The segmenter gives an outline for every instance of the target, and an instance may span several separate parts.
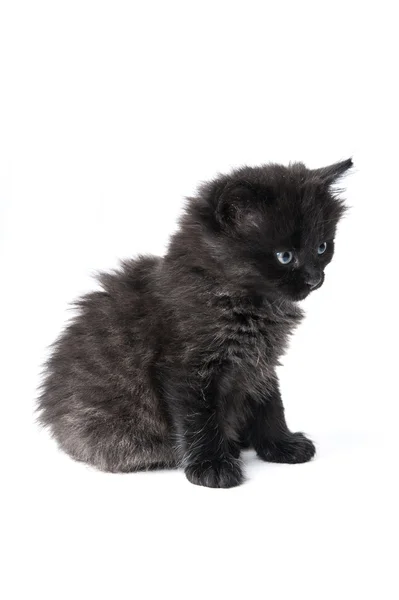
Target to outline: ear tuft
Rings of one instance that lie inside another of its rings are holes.
[[[347,172],[353,165],[352,157],[348,159],[329,166],[317,169],[311,170],[311,174],[322,180],[325,184],[330,185],[334,184],[337,180]]]

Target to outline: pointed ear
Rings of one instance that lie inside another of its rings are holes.
[[[313,175],[320,179],[328,185],[332,185],[353,166],[353,162],[351,158],[344,161],[339,162],[329,166],[317,169],[311,170],[312,175]]]
[[[232,225],[238,221],[249,209],[256,195],[255,190],[246,182],[236,182],[227,183],[219,197],[216,208],[216,218],[221,225]]]

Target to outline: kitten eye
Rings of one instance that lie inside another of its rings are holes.
[[[320,244],[317,250],[319,255],[323,254],[326,250],[327,248],[327,244],[326,242],[322,242],[324,243]]]
[[[290,263],[293,259],[293,252],[286,250],[285,251],[277,252],[276,255],[277,259],[281,264],[286,265]]]

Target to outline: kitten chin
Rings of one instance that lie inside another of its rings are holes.
[[[280,289],[282,296],[288,297],[292,302],[298,302],[302,301],[308,297],[312,293],[321,288],[324,282],[325,276],[322,272],[320,281],[316,284],[311,286],[311,285],[306,284],[299,289],[295,290],[291,289],[286,290]]]
[[[242,448],[253,447],[262,461],[294,463],[309,461],[315,453],[314,444],[301,433],[288,431],[276,371],[290,334],[304,317],[296,303],[323,285],[325,268],[333,258],[335,230],[345,208],[332,187],[352,165],[351,159],[321,169],[309,170],[301,162],[287,167],[274,164],[236,170],[201,186],[196,196],[188,200],[186,210],[163,258],[147,256],[124,262],[118,270],[100,276],[101,290],[87,294],[74,303],[79,311],[55,343],[45,369],[38,403],[39,421],[50,429],[59,446],[74,459],[109,472],[130,472],[160,468],[183,467],[190,482],[210,487],[233,487],[244,480],[240,455]]]

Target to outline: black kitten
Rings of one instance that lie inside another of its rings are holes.
[[[197,196],[190,200],[165,257],[143,257],[123,263],[121,271],[100,276],[103,290],[89,294],[78,301],[79,313],[55,344],[39,399],[40,421],[49,427],[62,449],[76,459],[110,472],[127,472],[153,468],[183,466],[190,482],[211,487],[232,487],[243,481],[240,457],[241,447],[253,447],[263,461],[298,463],[310,460],[315,452],[314,444],[301,433],[291,433],[287,427],[275,369],[289,336],[303,316],[296,303],[323,284],[325,267],[333,257],[336,226],[345,209],[330,187],[353,165],[350,159],[322,169],[310,170],[300,163],[289,166],[269,165],[254,168],[244,167],[202,186]]]

